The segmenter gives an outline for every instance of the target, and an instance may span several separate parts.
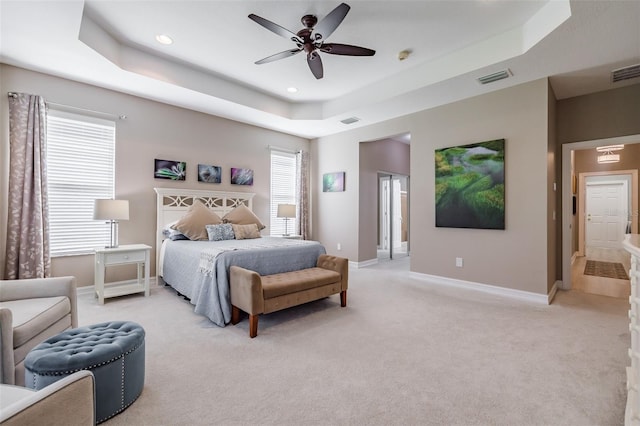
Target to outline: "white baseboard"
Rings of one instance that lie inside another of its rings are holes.
[[[491,294],[533,302],[543,304],[550,304],[549,295],[535,293],[514,289],[473,282],[445,277],[426,274],[415,272],[409,272],[411,277],[437,284],[453,287],[478,291]],[[556,285],[555,283],[551,291],[555,294]]]
[[[77,287],[77,295],[85,295],[89,294],[90,295],[95,293],[95,285],[91,285],[87,286]],[[113,286],[117,286],[130,283],[136,280],[127,280],[125,281],[111,282],[105,284],[105,288]],[[156,286],[156,277],[150,277],[150,287]]]
[[[378,263],[378,259],[376,258],[360,262],[350,261],[349,262],[350,267],[356,268],[356,269],[365,267],[377,264]]]
[[[571,265],[573,265],[578,255],[578,251],[574,252],[571,258]]]

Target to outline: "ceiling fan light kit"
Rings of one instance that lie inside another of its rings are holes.
[[[615,145],[601,146],[596,148],[597,153],[602,153],[597,156],[597,163],[602,164],[616,163],[620,161],[620,155],[612,152],[617,151],[624,149],[624,144]]]
[[[251,13],[248,17],[260,25],[278,35],[291,40],[296,44],[296,48],[274,54],[255,62],[259,65],[290,57],[304,51],[307,55],[307,63],[312,73],[316,79],[321,79],[324,75],[323,65],[319,52],[337,55],[352,56],[374,56],[375,50],[351,45],[325,42],[328,38],[343,21],[350,8],[346,3],[341,3],[319,22],[315,15],[305,15],[300,19],[305,28],[296,33],[257,15]]]

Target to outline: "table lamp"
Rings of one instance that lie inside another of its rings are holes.
[[[106,248],[114,248],[118,247],[118,224],[119,220],[129,220],[129,204],[128,200],[102,199],[96,199],[94,203],[94,220],[104,220],[110,224],[110,245],[106,246]]]
[[[277,217],[285,219],[285,232],[282,236],[289,236],[288,229],[288,219],[296,217],[296,204],[278,204]]]

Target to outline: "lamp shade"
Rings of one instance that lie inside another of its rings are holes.
[[[129,220],[129,204],[128,200],[100,199],[96,199],[94,203],[94,220]]]
[[[296,217],[296,205],[294,204],[278,204],[277,217],[282,218],[292,218]]]

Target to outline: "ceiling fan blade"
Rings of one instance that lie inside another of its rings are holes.
[[[288,39],[292,40],[298,43],[302,43],[302,40],[294,33],[281,26],[261,17],[251,13],[248,17],[260,25],[276,34]]]
[[[350,6],[345,3],[342,3],[334,9],[327,15],[316,25],[314,29],[314,33],[321,36],[321,39],[327,39],[341,23],[350,9]]]
[[[357,46],[335,43],[323,43],[319,48],[322,52],[330,54],[342,55],[353,56],[372,56],[375,54],[375,50]]]
[[[255,64],[262,64],[271,62],[289,57],[299,53],[303,50],[300,49],[291,49],[293,50],[289,50],[278,53],[275,54],[264,58],[260,60],[255,62]]]
[[[307,54],[307,61],[310,69],[316,79],[323,79],[323,67],[322,62],[320,56],[316,51],[312,51]]]

